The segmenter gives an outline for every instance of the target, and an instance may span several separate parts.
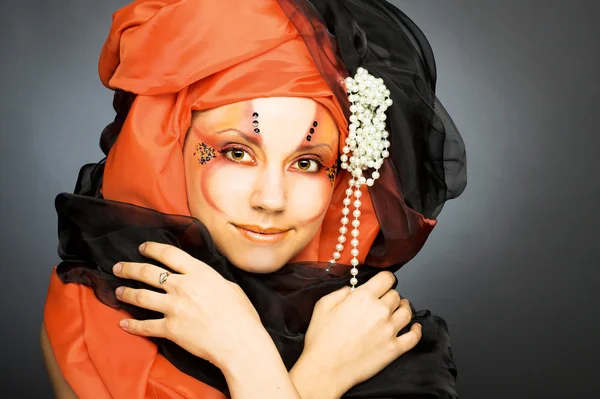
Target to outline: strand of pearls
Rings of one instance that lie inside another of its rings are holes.
[[[374,182],[380,175],[378,171],[389,154],[389,133],[385,130],[386,110],[392,105],[392,101],[389,97],[390,92],[386,87],[382,79],[369,74],[366,69],[359,67],[355,76],[346,78],[345,84],[349,97],[351,114],[350,119],[349,132],[341,157],[341,168],[347,169],[351,176],[343,203],[340,234],[330,263],[335,264],[340,257],[346,241],[347,225],[350,221],[350,203],[355,207],[352,213],[351,250],[352,277],[350,281],[352,292],[358,282],[357,278],[358,270],[359,221],[362,192],[360,190],[363,185],[372,186]],[[363,170],[374,169],[369,178],[363,176]]]

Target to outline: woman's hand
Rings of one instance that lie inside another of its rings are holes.
[[[392,287],[395,281],[393,273],[385,271],[379,273],[368,281],[351,292],[348,286],[323,297],[316,304],[305,338],[305,345],[302,355],[290,373],[290,375],[302,397],[338,397],[354,386],[372,377],[401,355],[416,346],[421,337],[421,326],[415,323],[407,333],[397,337],[398,332],[406,326],[413,317],[409,302],[401,297]],[[321,380],[318,396],[303,392],[303,387],[318,384]],[[312,381],[307,386],[306,381]]]
[[[117,299],[133,305],[163,313],[165,317],[161,319],[143,320],[126,319],[121,321],[121,326],[127,331],[135,335],[167,338],[189,352],[214,364],[222,369],[240,352],[248,342],[242,342],[242,336],[251,340],[255,337],[266,334],[255,309],[241,288],[236,284],[225,279],[213,269],[180,249],[170,245],[153,242],[148,242],[140,245],[140,252],[145,256],[156,260],[179,274],[171,273],[161,287],[159,280],[164,269],[154,265],[145,263],[119,262],[112,270],[119,277],[137,280],[167,291],[162,293],[144,289],[135,289],[127,287],[119,287],[116,291]]]

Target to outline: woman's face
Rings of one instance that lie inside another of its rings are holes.
[[[218,250],[240,269],[257,273],[268,273],[279,269],[302,250],[313,238],[320,227],[331,198],[336,170],[339,132],[332,117],[326,109],[312,99],[278,97],[257,99],[223,106],[194,114],[184,149],[184,156],[189,209],[191,214],[206,225],[212,236]]]

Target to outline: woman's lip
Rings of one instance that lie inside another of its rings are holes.
[[[233,226],[248,240],[256,243],[273,244],[280,242],[288,236],[291,230],[272,229],[260,229],[266,231],[277,231],[274,233],[260,233],[256,231],[247,229],[251,226],[245,226],[243,227],[236,225]],[[256,228],[254,225],[252,228]]]
[[[274,234],[283,233],[287,231],[289,231],[289,229],[267,228],[263,228],[259,226],[253,225],[235,225],[233,226],[247,230],[251,232],[262,234]]]

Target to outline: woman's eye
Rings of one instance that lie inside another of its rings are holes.
[[[226,152],[226,157],[234,161],[239,162],[248,161],[250,157],[246,151],[239,149],[231,149]]]
[[[317,172],[319,169],[319,164],[317,161],[309,159],[304,159],[296,162],[296,168],[303,171],[312,172]]]

